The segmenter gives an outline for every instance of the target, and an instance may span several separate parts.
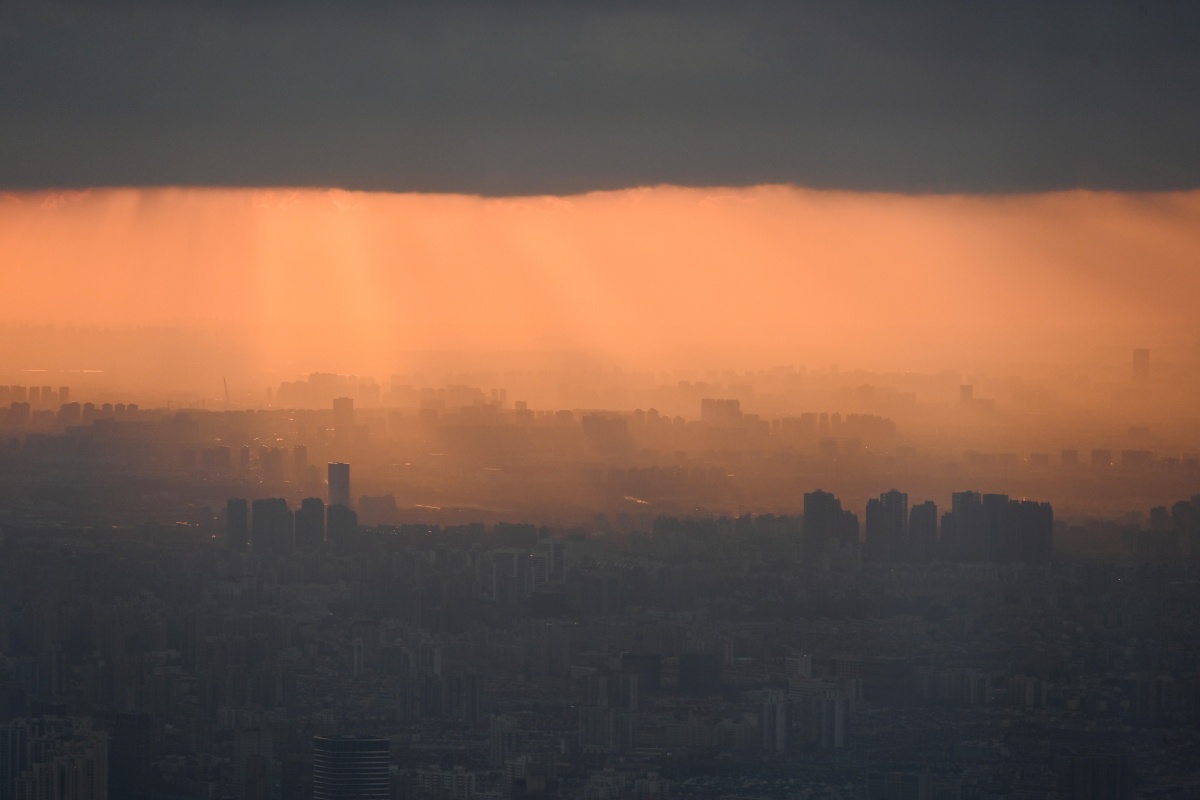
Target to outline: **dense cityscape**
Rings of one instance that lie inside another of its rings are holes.
[[[823,2],[819,0],[388,0],[0,0],[0,800],[1200,800],[1200,2]]]
[[[514,798],[805,798],[1176,797],[1200,790],[1200,673],[1196,672],[1200,560],[1200,495],[1118,516],[1056,514],[1050,502],[961,486],[1035,485],[1066,499],[1117,484],[1158,493],[1198,484],[1197,456],[1086,446],[1008,460],[967,448],[952,456],[919,433],[919,413],[819,412],[776,417],[743,411],[742,400],[699,397],[692,419],[650,411],[535,410],[498,388],[388,389],[351,377],[315,375],[278,386],[276,409],[160,409],[73,400],[71,388],[5,386],[0,624],[0,795],[6,798]],[[981,411],[966,385],[943,408],[1005,437],[1006,403]],[[861,502],[820,486],[889,484]],[[730,387],[678,383],[661,399]],[[905,493],[908,483],[925,487],[944,504]],[[1146,381],[1145,354],[1135,354],[1133,382]],[[775,402],[736,386],[751,407]]]

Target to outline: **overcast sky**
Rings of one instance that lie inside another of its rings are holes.
[[[495,194],[566,193],[654,184],[721,185],[788,183],[821,188],[982,193],[1077,188],[1153,190],[1200,187],[1200,3],[1027,2],[883,4],[567,2],[491,3],[116,2],[34,3],[0,2],[0,186],[10,189],[115,185],[305,186]]]

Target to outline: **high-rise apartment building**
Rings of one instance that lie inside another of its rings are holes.
[[[316,736],[313,741],[313,800],[388,800],[390,793],[389,765],[390,743],[387,738],[374,736]]]
[[[246,549],[249,541],[249,508],[247,502],[244,498],[230,498],[227,503],[226,523],[227,527],[226,543],[228,547],[240,550]]]
[[[865,533],[866,539],[866,555],[870,560],[880,562],[893,562],[907,559],[908,539],[908,499],[906,494],[893,490],[867,502]]]
[[[297,547],[302,548],[316,547],[325,541],[325,520],[326,510],[324,502],[319,498],[303,498],[300,508],[295,512],[295,536]]]
[[[328,501],[330,506],[342,505],[348,508],[352,508],[350,484],[350,464],[336,462],[328,464],[328,484],[329,488]]]

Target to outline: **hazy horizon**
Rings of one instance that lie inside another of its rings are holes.
[[[454,354],[468,364],[498,353],[577,354],[603,370],[762,369],[784,364],[890,371],[969,371],[1103,367],[1112,356],[1142,346],[1191,361],[1200,341],[1189,298],[1200,296],[1200,192],[1145,194],[1074,192],[1002,196],[865,194],[766,186],[741,189],[648,188],[562,197],[497,198],[311,190],[140,189],[8,193],[0,204],[0,244],[14,267],[4,319],[10,369],[99,370],[175,390],[211,386],[225,375],[294,377],[316,371],[386,376],[428,366],[412,354]],[[124,354],[89,345],[114,335],[124,341]]]

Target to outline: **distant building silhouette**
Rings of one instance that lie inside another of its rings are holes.
[[[257,550],[280,552],[289,552],[293,544],[293,517],[284,498],[256,499],[252,504],[252,546]]]
[[[244,550],[249,545],[249,510],[247,502],[244,498],[232,498],[227,501],[226,543],[230,548]]]
[[[346,554],[355,551],[358,531],[358,521],[357,514],[345,505],[338,504],[329,506],[327,510],[327,524],[326,529],[327,539],[334,552],[340,554]]]
[[[293,474],[297,477],[302,477],[308,466],[308,457],[307,446],[300,444],[294,446],[292,450],[292,468]]]
[[[804,495],[803,543],[802,551],[805,561],[812,561],[820,558],[841,543],[857,544],[858,532],[858,520],[855,514],[843,509],[839,500],[832,494],[819,490]]]
[[[325,503],[319,498],[303,498],[300,508],[295,512],[295,536],[297,548],[309,548],[321,545],[325,539],[325,524],[326,510]]]
[[[708,424],[719,425],[736,425],[742,421],[742,412],[740,408],[740,401],[736,399],[701,399],[701,421]]]
[[[341,442],[347,442],[352,438],[354,426],[354,399],[349,397],[338,397],[333,400],[334,433],[337,440]]]
[[[869,560],[879,562],[892,562],[908,559],[908,499],[906,494],[892,489],[878,498],[869,500],[866,508],[864,557]]]
[[[938,527],[937,506],[933,501],[926,501],[922,503],[912,506],[909,517],[908,532],[908,559],[920,563],[926,563],[934,558],[937,548]]]
[[[336,462],[328,464],[328,502],[330,506],[342,505],[349,509],[352,505],[351,500],[350,477],[350,464]]]
[[[1050,560],[1053,553],[1053,511],[1048,503],[1011,500],[1006,494],[953,493],[953,505],[951,513],[943,517],[941,549],[943,558],[953,561],[974,562],[1033,562]]]

